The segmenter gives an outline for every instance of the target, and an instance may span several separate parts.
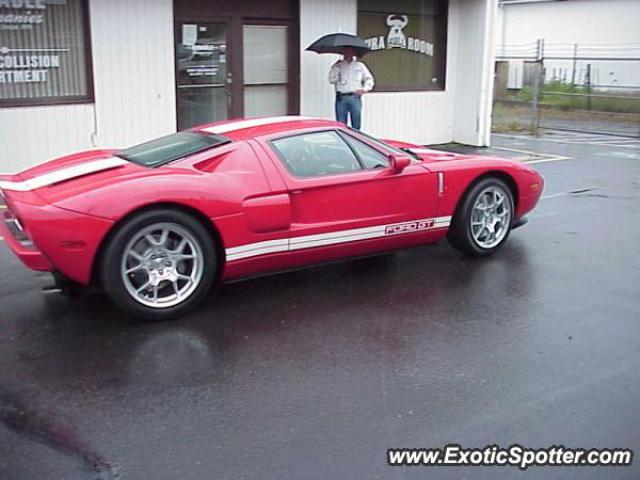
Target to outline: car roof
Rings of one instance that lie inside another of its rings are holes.
[[[198,131],[221,135],[236,141],[241,140],[246,140],[260,136],[300,129],[323,127],[340,127],[344,125],[332,120],[310,117],[288,115],[286,116],[279,116],[261,117],[245,119],[237,119],[219,122],[198,126],[191,129],[193,131]]]

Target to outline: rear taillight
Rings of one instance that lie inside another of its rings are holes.
[[[18,217],[14,215],[7,205],[3,195],[0,191],[0,215],[12,236],[23,246],[28,247],[33,245],[33,242],[24,228]]]

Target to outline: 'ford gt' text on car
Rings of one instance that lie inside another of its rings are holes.
[[[494,158],[447,153],[397,141],[381,141],[333,121],[287,116],[220,122],[183,131],[122,150],[96,150],[63,157],[13,175],[0,175],[1,232],[10,248],[30,269],[53,272],[58,279],[101,287],[120,308],[144,318],[161,319],[180,315],[203,299],[215,282],[434,242],[447,237],[453,246],[471,255],[488,255],[503,245],[513,227],[521,225],[539,200],[544,185],[540,174],[525,164]]]

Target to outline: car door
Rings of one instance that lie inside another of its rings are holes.
[[[286,185],[290,197],[291,219],[289,252],[338,248],[345,255],[354,255],[426,241],[429,232],[440,227],[434,218],[437,198],[437,178],[417,160],[400,172],[395,172],[390,166],[387,152],[373,146],[364,139],[338,129],[292,134],[271,139],[267,143],[267,148]]]

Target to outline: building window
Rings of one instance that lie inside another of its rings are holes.
[[[44,105],[93,102],[93,96],[88,19],[87,0],[0,0],[0,107]]]
[[[447,16],[448,0],[395,0],[391,2],[380,0],[358,0],[358,33],[367,43],[372,50],[364,59],[375,77],[376,91],[400,91],[445,90]]]

